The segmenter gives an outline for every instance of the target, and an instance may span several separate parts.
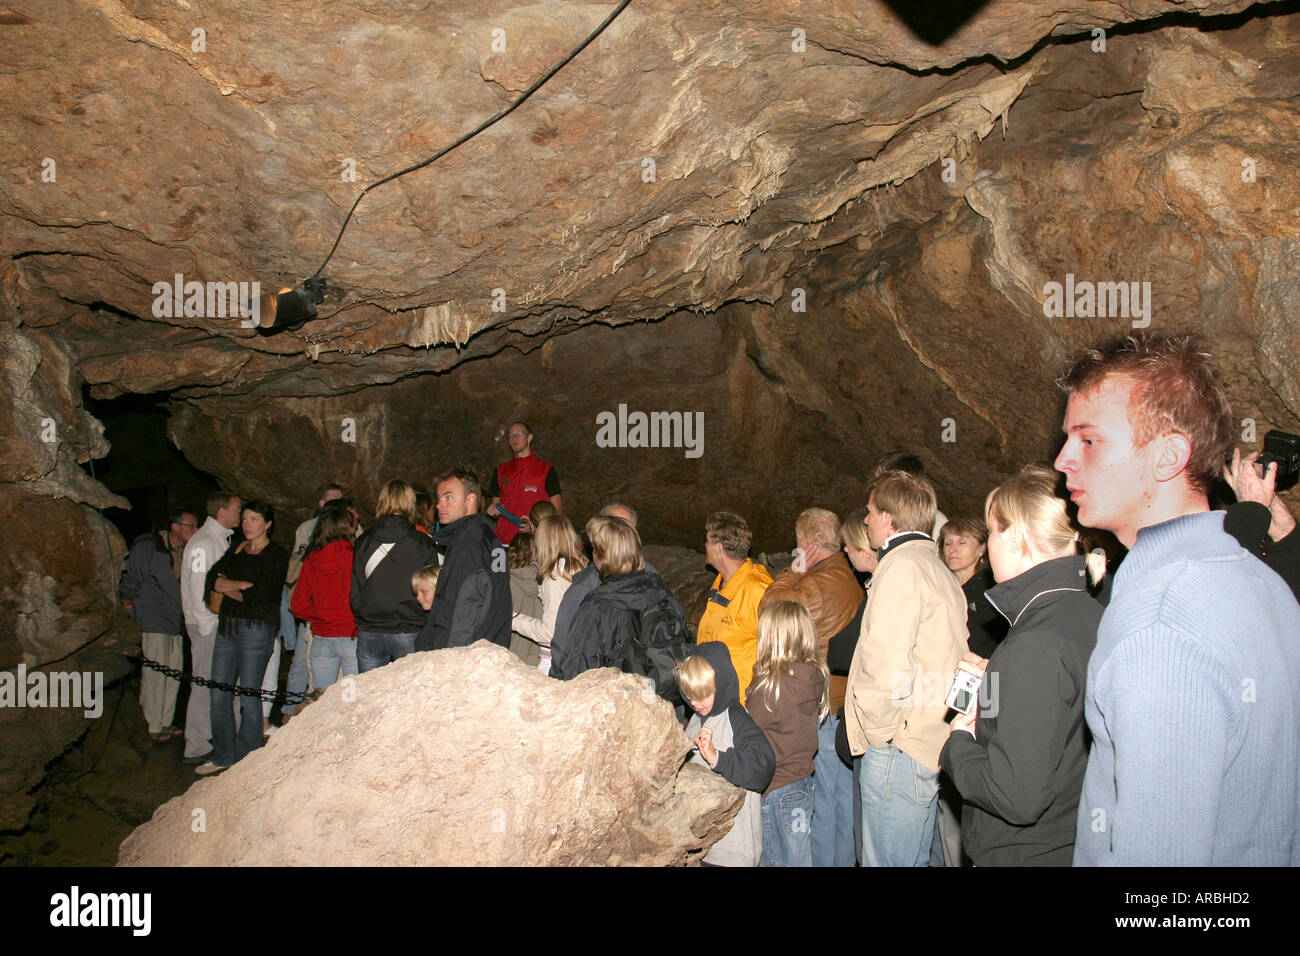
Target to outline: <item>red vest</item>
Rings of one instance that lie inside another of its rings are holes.
[[[551,467],[549,463],[543,461],[531,452],[527,457],[513,459],[498,466],[497,477],[500,494],[499,504],[519,518],[526,517],[534,504],[550,498],[546,490],[546,479]],[[500,516],[497,521],[496,533],[503,543],[509,544],[520,529],[506,518]]]

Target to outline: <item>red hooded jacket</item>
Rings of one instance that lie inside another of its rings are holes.
[[[290,602],[290,609],[294,617],[309,622],[314,637],[357,637],[357,629],[350,603],[350,595],[353,567],[353,542],[346,540],[337,540],[308,555],[304,563]]]

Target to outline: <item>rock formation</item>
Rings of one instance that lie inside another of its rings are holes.
[[[499,647],[481,642],[469,648],[420,653],[335,685],[248,758],[164,805],[123,843],[119,862],[125,865],[671,865],[696,859],[727,831],[744,793],[704,767],[681,765],[692,748],[668,705],[652,693],[646,680],[604,668],[566,683],[549,679]]]

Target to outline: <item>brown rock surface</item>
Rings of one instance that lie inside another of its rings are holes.
[[[164,805],[122,844],[122,865],[671,865],[695,860],[726,831],[744,793],[699,766],[682,767],[691,746],[667,704],[652,694],[644,680],[607,669],[589,672],[568,683],[549,679],[502,649],[482,642],[469,648],[419,653],[334,686],[245,760]]]

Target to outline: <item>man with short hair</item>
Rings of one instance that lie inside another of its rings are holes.
[[[832,511],[811,507],[800,514],[795,525],[796,554],[794,565],[780,572],[761,599],[759,611],[777,601],[792,600],[808,608],[817,634],[819,654],[825,661],[829,641],[854,619],[864,594],[840,547],[840,520]],[[811,828],[813,866],[854,866],[853,775],[836,754],[835,740],[840,722],[836,714],[844,704],[847,679],[834,674],[830,675],[830,712],[819,728],[818,751],[814,761],[816,783]]]
[[[194,514],[179,508],[170,513],[167,529],[140,535],[132,545],[121,581],[122,606],[138,623],[141,629],[141,647],[144,659],[179,670],[183,667],[182,629],[184,624],[180,587],[180,579],[184,546],[199,528]],[[167,741],[181,732],[171,725],[180,682],[146,665],[142,669],[139,701],[147,723],[149,736],[156,742]]]
[[[929,481],[908,472],[884,471],[870,488],[866,521],[869,543],[879,552],[879,562],[868,587],[861,632],[849,672],[845,710],[847,738],[859,779],[862,866],[928,866],[937,826],[940,752],[948,736],[946,696],[959,660],[967,650],[966,604],[963,592],[928,534],[934,523],[935,495]]]
[[[218,491],[207,497],[207,519],[186,543],[182,557],[180,585],[183,614],[191,648],[192,676],[210,680],[219,617],[208,609],[204,584],[208,572],[226,552],[233,530],[240,522],[242,502],[238,495],[227,491]],[[196,683],[191,685],[186,717],[184,763],[201,765],[211,755],[212,743],[209,688]]]
[[[506,436],[513,459],[498,466],[493,472],[487,488],[488,502],[485,514],[497,518],[496,534],[507,546],[520,531],[533,531],[527,515],[537,501],[549,500],[561,514],[563,502],[558,472],[553,466],[537,457],[532,451],[533,433],[526,423],[517,420],[508,426]],[[524,522],[522,528],[502,515],[502,507]]]
[[[437,583],[429,621],[414,645],[417,651],[466,646],[480,640],[486,640],[504,647],[509,647],[512,606],[509,582],[509,566],[505,547],[493,532],[490,520],[479,512],[482,494],[476,472],[466,467],[459,467],[443,475],[436,484],[435,501],[440,528],[436,536],[436,545],[447,550]]]
[[[709,593],[707,604],[698,626],[697,645],[716,640],[727,646],[739,680],[739,700],[744,704],[756,661],[759,605],[772,580],[766,568],[747,558],[753,535],[742,516],[728,512],[715,512],[706,521],[706,556],[708,563],[718,571]]]
[[[871,482],[887,471],[902,471],[930,481],[929,477],[920,458],[912,453],[896,451],[881,456],[877,461],[870,477]],[[948,521],[948,517],[936,505],[935,516],[930,536],[938,543],[941,530]]]
[[[1111,531],[1130,550],[1117,573],[1087,672],[1085,714],[1093,738],[1079,810],[1074,857],[1075,865],[1300,866],[1300,607],[1284,582],[1224,532],[1224,513],[1210,510],[1208,495],[1232,443],[1232,413],[1216,367],[1187,337],[1141,333],[1078,358],[1058,384],[1069,396],[1064,423],[1065,445],[1056,460],[1082,525]]]
[[[281,608],[281,640],[285,648],[293,655],[286,685],[286,693],[290,696],[282,708],[282,715],[286,719],[294,715],[300,705],[300,695],[305,695],[310,688],[311,680],[309,661],[312,636],[308,624],[295,621],[289,607],[292,593],[300,575],[303,562],[322,509],[326,503],[344,498],[344,490],[340,484],[331,482],[319,488],[316,508],[312,516],[299,524],[295,531],[293,547],[290,556]]]

